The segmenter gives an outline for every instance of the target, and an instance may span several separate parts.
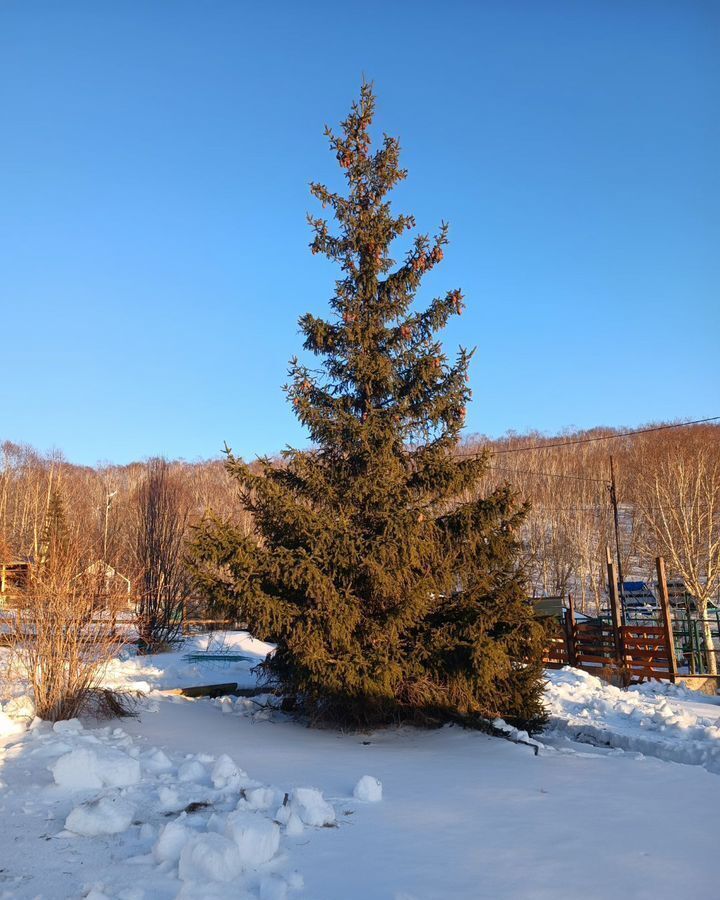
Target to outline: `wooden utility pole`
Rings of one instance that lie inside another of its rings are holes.
[[[616,661],[625,681],[624,649],[621,630],[622,620],[622,613],[617,590],[617,583],[611,551],[609,545],[606,549],[608,583],[610,606]]]
[[[106,493],[106,500],[103,545],[103,563],[107,565],[107,555],[108,533],[108,518],[112,500],[117,495],[117,489],[111,493]]]
[[[610,469],[611,473],[610,492],[613,509],[617,567],[620,596],[624,603],[624,584],[621,558],[619,532],[619,517],[617,495],[613,456],[610,454]]]
[[[678,672],[675,651],[671,609],[669,602],[664,557],[656,557],[656,566],[659,598],[661,607],[665,641],[667,646],[668,664],[670,680],[675,683]]]

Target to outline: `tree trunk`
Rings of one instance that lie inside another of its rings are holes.
[[[718,675],[717,662],[717,654],[714,652],[715,648],[711,626],[708,616],[707,608],[708,604],[707,598],[696,598],[698,612],[701,618],[703,634],[705,645],[705,654],[708,674],[714,675]]]

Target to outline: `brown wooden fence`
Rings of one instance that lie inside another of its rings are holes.
[[[611,667],[617,664],[618,660],[616,648],[616,637],[613,627],[602,621],[597,621],[574,623],[573,633],[575,665],[582,668],[595,667]]]
[[[568,665],[576,665],[575,661],[571,661],[568,651],[568,646],[566,636],[563,629],[558,629],[556,633],[549,634],[547,639],[544,658],[545,667],[558,669]]]
[[[677,672],[670,606],[667,592],[664,564],[660,557],[656,562],[657,566],[662,625],[624,625],[615,584],[613,563],[608,553],[608,572],[611,613],[610,618],[584,619],[577,622],[571,596],[562,621],[549,627],[544,664],[549,668],[559,668],[569,665],[597,674],[610,674],[625,684],[651,679],[676,681]]]
[[[672,647],[669,648],[664,629],[659,626],[622,626],[620,630],[623,659],[623,667],[627,674],[627,680],[631,682],[652,679],[674,680],[672,660],[674,655]]]

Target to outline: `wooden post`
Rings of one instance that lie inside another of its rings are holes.
[[[617,489],[615,477],[614,463],[612,455],[610,457],[611,481],[610,486],[611,500],[613,508],[617,563],[618,582],[620,587],[620,597],[624,602],[624,583],[621,559],[619,529],[619,515],[617,495]]]
[[[669,675],[671,682],[675,682],[678,674],[673,632],[671,610],[668,593],[664,557],[656,557],[656,569],[657,573],[659,598],[661,607],[665,640],[667,647],[669,670]]]
[[[622,636],[621,634],[622,614],[618,597],[616,575],[609,545],[606,550],[607,571],[610,607],[614,640],[616,662],[619,668],[624,683],[627,683]]]
[[[574,601],[571,593],[568,597],[569,605],[565,617],[566,642],[568,659],[568,665],[575,667],[577,662],[575,648],[575,620]]]

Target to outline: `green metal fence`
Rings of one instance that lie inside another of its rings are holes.
[[[702,675],[709,674],[714,667],[716,673],[720,665],[720,610],[715,607],[709,608],[705,616],[701,616],[693,599],[689,596],[673,601],[671,606],[672,629],[679,674]],[[662,623],[660,607],[647,606],[636,607],[623,605],[623,617],[626,624],[635,625],[658,625]]]

